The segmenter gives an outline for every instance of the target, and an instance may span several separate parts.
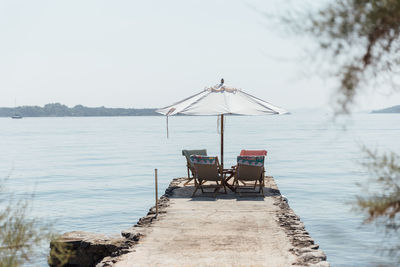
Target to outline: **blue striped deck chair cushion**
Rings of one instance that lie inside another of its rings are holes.
[[[216,163],[216,157],[207,156],[199,155],[191,155],[190,158],[191,162],[195,164],[200,164],[215,165]]]
[[[239,164],[251,166],[264,166],[264,156],[237,156],[237,163]]]

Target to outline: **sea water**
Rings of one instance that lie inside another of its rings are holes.
[[[172,178],[186,176],[186,160],[181,154],[182,149],[207,149],[209,155],[220,155],[220,141],[216,116],[197,117],[179,116],[169,118],[169,139],[166,135],[166,119],[161,117],[77,117],[0,119],[0,178],[8,177],[7,190],[19,198],[34,194],[31,200],[31,215],[54,224],[55,231],[62,232],[77,230],[110,234],[117,233],[134,225],[154,203],[154,168],[159,170],[159,196],[163,193]],[[289,200],[289,204],[305,224],[307,230],[325,252],[332,266],[393,266],[393,260],[377,251],[384,245],[385,234],[373,225],[363,225],[363,216],[351,210],[356,195],[364,193],[356,183],[366,184],[369,176],[361,166],[365,156],[362,152],[362,146],[383,151],[400,151],[400,116],[396,114],[356,114],[347,118],[333,119],[331,115],[315,114],[295,114],[280,116],[226,116],[225,127],[224,160],[225,166],[232,166],[241,149],[267,149],[266,174],[274,176],[280,190]],[[42,249],[42,256],[32,264],[36,266],[46,266],[46,255],[48,248],[47,243]]]

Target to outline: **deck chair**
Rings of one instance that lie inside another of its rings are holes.
[[[198,189],[202,189],[201,190],[203,194],[205,188],[214,188],[214,198],[216,195],[219,191],[222,186],[226,194],[227,192],[223,175],[221,175],[222,171],[222,166],[219,164],[218,157],[214,157],[197,155],[191,155],[190,159],[195,169],[194,176],[195,186],[195,190],[192,195],[193,198]],[[215,182],[215,184],[209,184],[206,182]]]
[[[265,156],[267,155],[267,151],[265,150],[241,150],[240,155],[241,156]],[[241,179],[240,182],[244,185],[246,185]],[[237,168],[235,167],[237,166],[232,166],[233,169]],[[265,173],[265,168],[264,171]]]
[[[262,193],[264,196],[263,186],[264,188],[264,162],[265,156],[259,155],[261,156],[238,156],[237,158],[236,173],[235,171],[234,181],[235,191],[240,194],[239,189],[247,189],[252,188],[254,191],[258,182],[259,186],[259,190],[258,193]],[[246,182],[254,182],[254,186],[248,186]],[[244,185],[243,187],[238,184],[240,180]]]
[[[192,155],[198,155],[207,156],[207,150],[205,149],[202,149],[198,150],[182,150],[182,155],[185,156],[187,163],[187,170],[188,180],[183,184],[186,185],[191,181],[194,179],[194,175],[195,169],[193,163],[191,162],[190,157]],[[191,176],[190,174],[191,172]]]

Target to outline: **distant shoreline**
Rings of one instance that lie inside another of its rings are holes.
[[[387,108],[376,110],[371,111],[370,113],[375,113],[373,114],[382,113],[400,113],[400,105],[395,105],[397,106],[394,106]]]
[[[47,104],[42,107],[38,106],[21,106],[13,108],[5,107],[0,107],[0,117],[11,117],[15,115],[19,115],[23,117],[105,117],[128,116],[163,116],[156,112],[157,108],[145,108],[141,109],[131,108],[107,108],[103,106],[101,107],[88,107],[81,105],[77,105],[71,108],[65,105],[58,103],[50,103],[52,104]]]
[[[161,115],[102,115],[84,116],[22,116],[22,118],[92,118],[97,118],[116,117],[159,117],[164,115],[159,114]],[[11,118],[11,116],[10,116],[0,116],[0,119],[6,118],[4,119]]]
[[[164,116],[161,114],[156,112],[157,108],[108,108],[103,106],[99,107],[87,107],[82,105],[78,105],[71,107],[58,103],[51,103],[43,106],[19,106],[14,108],[10,107],[0,107],[0,117],[11,117],[17,115],[24,117],[120,117],[143,116]],[[369,114],[387,114],[389,113],[396,114],[400,113],[400,105],[392,107],[370,111]],[[184,117],[189,115],[180,115]],[[292,114],[291,112],[286,115]]]

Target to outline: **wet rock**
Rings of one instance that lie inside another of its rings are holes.
[[[311,252],[307,252],[301,255],[300,258],[300,259],[306,261],[304,262],[317,261],[324,261],[326,260],[326,256],[324,252],[320,250],[318,250]]]
[[[121,232],[121,235],[127,239],[131,240],[136,242],[140,240],[140,239],[143,235],[138,231],[138,228],[130,228],[132,229],[125,230]]]
[[[309,267],[330,267],[330,266],[329,262],[325,261],[321,261],[323,262],[319,262],[315,264],[310,264]]]
[[[298,251],[299,254],[302,254],[307,252],[311,252],[314,250],[309,247],[305,247],[307,248],[300,248]]]
[[[324,264],[325,261],[326,263],[326,257],[325,253],[321,250],[315,250],[311,252],[306,252],[302,254],[298,257],[298,262],[305,265],[308,264],[313,264],[313,266],[314,266],[319,263]],[[320,265],[323,266],[325,265]]]

